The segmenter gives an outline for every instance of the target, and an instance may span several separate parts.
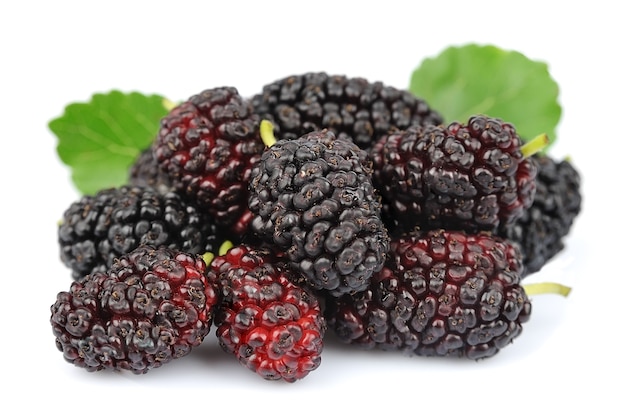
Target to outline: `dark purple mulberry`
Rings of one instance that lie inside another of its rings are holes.
[[[72,270],[72,276],[76,279],[93,272],[106,270],[116,258],[131,251],[142,243],[157,246],[161,245],[191,253],[215,252],[224,240],[224,235],[210,216],[199,211],[194,205],[190,204],[179,194],[173,191],[163,194],[151,188],[134,186],[123,186],[101,190],[94,195],[86,195],[71,204],[65,211],[58,228],[58,239],[61,261]]]
[[[129,173],[129,179],[128,184],[132,186],[146,187],[153,188],[163,193],[172,190],[172,183],[170,178],[166,172],[165,173],[158,164],[153,152],[153,147],[151,146],[141,152],[131,166]]]
[[[417,226],[424,230],[442,228],[455,230],[480,231],[492,231],[515,222],[533,202],[536,188],[536,168],[534,162],[524,156],[520,148],[522,143],[513,126],[498,119],[485,116],[473,116],[464,124],[456,122],[446,126],[419,126],[393,133],[380,139],[370,152],[374,168],[373,180],[392,214],[390,218],[397,221],[404,232]]]
[[[367,149],[381,136],[395,129],[405,129],[412,125],[440,124],[444,119],[422,99],[407,91],[357,77],[350,78],[344,75],[331,75],[321,72],[313,72],[282,78],[264,86],[262,92],[252,97],[254,111],[273,123],[277,137],[285,139],[295,139],[309,132],[328,129],[337,135],[345,134],[363,149]]]
[[[323,130],[306,134],[295,140],[279,140],[264,152],[259,162],[252,170],[249,206],[254,216],[249,227],[252,232],[284,253],[292,268],[301,272],[313,289],[330,291],[333,296],[365,289],[371,276],[382,268],[388,249],[388,233],[381,219],[381,209],[380,198],[372,185],[371,172],[366,153],[345,136],[336,137],[331,131]]]
[[[445,356],[478,359],[493,356],[520,335],[523,325],[530,317],[531,303],[521,284],[522,257],[518,248],[512,243],[488,234],[472,234],[439,230],[392,240],[390,256],[383,270],[376,274],[367,290],[327,301],[326,316],[329,327],[342,342],[368,348],[402,351],[410,355],[433,356]]]
[[[200,210],[208,212],[220,226],[235,230],[237,234],[245,233],[246,224],[240,223],[240,218],[245,217],[247,210],[247,189],[251,168],[258,159],[264,148],[259,132],[260,119],[253,113],[250,102],[241,97],[234,87],[221,87],[206,90],[193,96],[170,111],[161,121],[161,126],[154,144],[154,155],[162,170],[170,177],[174,189],[196,203]]]
[[[51,308],[50,320],[58,349],[63,352],[65,360],[88,371],[111,370],[126,370],[141,374],[184,356],[201,343],[210,330],[214,310],[220,296],[218,287],[208,281],[206,274],[207,267],[202,257],[165,248],[155,248],[145,244],[127,254],[120,256],[107,271],[90,274],[72,283],[68,291],[60,292]]]
[[[568,235],[575,220],[581,211],[582,199],[580,174],[570,161],[566,160],[558,161],[546,155],[531,157],[538,169],[536,181],[537,187],[533,203],[515,223],[499,229],[499,235],[516,242],[520,245],[524,259],[524,276],[537,272],[550,260],[564,248],[564,238]]]

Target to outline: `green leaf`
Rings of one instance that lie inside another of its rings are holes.
[[[84,194],[93,194],[103,188],[120,186],[127,182],[129,168],[141,151],[149,146],[157,134],[161,118],[167,114],[167,100],[160,95],[146,95],[137,92],[125,93],[115,90],[105,93],[94,94],[88,103],[72,103],[66,106],[63,114],[49,122],[48,126],[58,139],[56,151],[61,161],[71,168],[72,181],[77,189]]]
[[[466,121],[473,114],[482,114],[500,118],[515,125],[518,134],[527,141],[542,133],[547,134],[551,145],[556,140],[556,129],[560,120],[562,110],[558,101],[559,87],[549,72],[548,65],[544,62],[532,60],[517,51],[508,51],[492,45],[467,44],[462,46],[452,46],[445,49],[437,56],[424,59],[411,75],[409,91],[426,100],[434,109],[440,112],[446,121]]]

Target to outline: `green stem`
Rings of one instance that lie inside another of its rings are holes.
[[[234,245],[232,241],[228,240],[226,240],[221,244],[219,249],[218,251],[218,255],[222,256],[226,254]]]
[[[165,97],[162,101],[162,104],[166,110],[167,111],[169,112],[170,111],[178,105],[178,103],[166,98]]]
[[[567,297],[571,291],[571,287],[566,286],[558,283],[552,282],[543,282],[539,283],[528,284],[524,285],[524,289],[528,295],[549,294],[558,294],[562,296]]]
[[[531,140],[523,144],[520,148],[522,153],[525,158],[527,158],[543,150],[549,143],[549,137],[544,133],[537,136]]]
[[[211,265],[211,263],[215,257],[215,255],[211,252],[204,252],[206,253],[202,254],[202,258],[207,266],[207,267]]]
[[[263,142],[267,147],[271,147],[276,141],[274,134],[273,125],[269,120],[262,120],[260,124],[260,135]]]

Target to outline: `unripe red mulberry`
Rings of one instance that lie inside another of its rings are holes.
[[[209,279],[222,285],[223,299],[216,314],[217,336],[224,350],[236,356],[239,362],[265,379],[292,382],[303,378],[320,365],[326,326],[317,298],[294,282],[293,273],[278,266],[276,261],[264,251],[243,244],[229,250],[225,255],[216,257],[210,266]]]

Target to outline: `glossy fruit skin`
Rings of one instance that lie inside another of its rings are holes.
[[[531,313],[531,302],[520,283],[522,266],[522,258],[518,248],[514,244],[492,235],[436,230],[394,239],[391,246],[391,255],[383,270],[377,274],[366,291],[327,301],[326,315],[330,330],[343,342],[364,348],[400,351],[410,355],[465,358],[477,360],[493,356],[509,344],[522,333],[522,324],[528,321]]]
[[[531,157],[538,170],[536,180],[536,193],[532,204],[516,222],[499,229],[499,235],[516,242],[520,245],[524,259],[524,277],[539,271],[565,247],[564,241],[582,209],[582,180],[579,172],[572,162],[566,159],[561,160],[545,155]]]
[[[147,187],[155,189],[162,193],[165,193],[173,189],[171,180],[168,174],[159,166],[153,151],[153,145],[141,151],[129,169],[128,180],[128,184],[132,186]]]
[[[172,109],[161,121],[161,125],[155,141],[153,153],[163,172],[168,175],[175,190],[194,201],[200,209],[209,213],[221,226],[232,228],[247,211],[247,188],[251,168],[258,159],[264,148],[259,131],[260,118],[253,112],[250,102],[243,98],[235,87],[217,87],[202,91]]]
[[[401,231],[408,231],[416,227],[426,231],[440,228],[473,232],[486,231],[495,232],[498,228],[514,223],[533,202],[536,189],[536,168],[533,161],[524,157],[520,148],[522,142],[513,125],[496,118],[480,115],[471,116],[465,123],[454,122],[446,126],[418,126],[384,136],[370,151],[374,171],[373,180],[391,214],[388,218],[396,221]]]
[[[276,137],[294,139],[312,131],[327,129],[338,135],[344,134],[351,138],[361,149],[368,149],[381,136],[393,130],[405,129],[412,125],[440,124],[444,121],[441,115],[430,107],[425,101],[406,90],[398,89],[380,82],[373,82],[361,77],[352,77],[321,72],[310,72],[284,77],[264,86],[261,92],[253,96],[252,101],[255,112],[274,123]]]
[[[223,295],[221,304],[216,314],[217,336],[220,344],[225,351],[236,356],[240,363],[266,380],[281,380],[287,382],[294,382],[305,377],[320,366],[326,325],[317,297],[294,282],[294,273],[280,266],[278,262],[267,250],[238,244],[224,255],[216,257],[211,264],[209,275],[211,281],[220,284]]]
[[[259,162],[253,169],[250,182],[249,207],[254,216],[250,224],[250,231],[285,255],[292,269],[302,273],[308,285],[316,290],[324,290],[336,296],[366,288],[372,275],[382,268],[389,245],[388,233],[381,218],[380,198],[373,186],[371,178],[371,167],[367,159],[367,154],[345,136],[336,136],[331,131],[323,130],[309,133],[297,139],[280,139],[263,153]]]
[[[73,279],[78,279],[92,272],[104,271],[111,266],[115,259],[141,245],[163,246],[196,254],[216,251],[225,236],[210,215],[205,214],[176,191],[161,192],[149,187],[124,185],[120,187],[103,189],[92,195],[82,196],[67,208],[58,227],[58,241],[61,261],[72,270]]]
[[[68,291],[60,292],[51,308],[50,320],[58,349],[67,361],[90,372],[103,370],[128,371],[137,374],[142,374],[186,355],[201,343],[211,329],[214,307],[218,304],[220,295],[217,285],[209,282],[206,273],[207,267],[201,256],[181,252],[162,247],[158,248],[144,245],[118,258],[107,271],[93,273],[73,282]]]

